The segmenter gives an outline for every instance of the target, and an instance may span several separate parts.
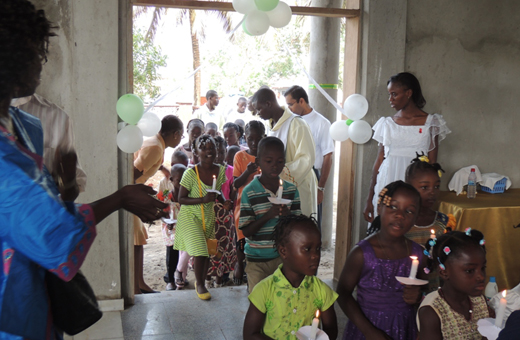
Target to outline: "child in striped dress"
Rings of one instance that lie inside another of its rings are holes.
[[[209,264],[209,254],[206,239],[215,239],[215,222],[214,203],[217,198],[223,205],[224,209],[228,210],[232,209],[232,202],[224,199],[222,195],[209,191],[214,187],[219,191],[226,180],[225,167],[215,164],[216,152],[216,142],[210,135],[201,135],[194,143],[192,148],[199,161],[194,167],[185,171],[181,180],[179,194],[179,202],[181,206],[178,216],[174,245],[174,249],[187,252],[190,256],[194,256],[194,268],[196,280],[195,289],[198,297],[204,300],[210,299],[211,295],[206,288],[204,283]]]

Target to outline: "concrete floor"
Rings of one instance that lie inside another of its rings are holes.
[[[66,339],[80,340],[87,339],[164,340],[176,339],[183,340],[235,340],[242,339],[242,332],[243,322],[249,305],[246,286],[211,289],[212,298],[209,302],[198,299],[193,290],[175,291],[162,292],[158,294],[136,295],[136,304],[120,312],[106,312],[100,321],[84,332],[73,337],[66,337]],[[336,312],[338,319],[338,333],[340,338],[346,323],[346,317],[335,303]],[[326,283],[331,285],[330,279]]]

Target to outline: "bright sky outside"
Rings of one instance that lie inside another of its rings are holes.
[[[159,70],[162,80],[157,83],[161,88],[161,95],[182,84],[184,85],[160,103],[160,105],[174,104],[176,102],[192,102],[193,94],[193,78],[184,79],[193,72],[191,41],[188,19],[181,25],[177,25],[177,17],[180,10],[176,9],[169,9],[161,19],[154,43],[162,49],[163,54],[167,56],[167,66]],[[227,39],[229,35],[224,32],[222,24],[214,15],[209,15],[201,11],[197,11],[197,15],[204,18],[207,29],[205,39],[200,41],[200,48],[201,62],[203,66],[201,93],[203,97],[209,87],[208,71],[216,72],[219,66],[210,64],[204,59],[220,51],[231,50],[241,48]],[[277,31],[290,30],[290,25],[282,29],[275,29],[271,27],[267,33],[259,37],[246,36],[247,39],[256,39],[258,43],[249,45],[257,48],[258,53],[262,53],[262,47],[271,42]],[[265,84],[271,86],[287,87],[296,84],[307,87],[309,82],[306,76],[300,71],[300,75],[279,81],[275,84]],[[134,27],[147,30],[151,21],[153,11],[151,8],[148,12],[135,20]],[[231,12],[233,28],[237,26],[243,18],[242,14]],[[241,94],[238,88],[227,93],[220,93],[222,99],[225,103],[227,96]],[[303,35],[309,32],[310,21],[308,16],[303,25]],[[300,61],[308,68],[308,55],[304,55]],[[238,27],[235,35],[245,35],[242,28]],[[285,1],[290,5],[294,5],[294,1]],[[292,21],[296,20],[297,16],[293,16]],[[226,81],[223,76],[222,81]]]

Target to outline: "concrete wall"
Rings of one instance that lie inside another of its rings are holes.
[[[386,82],[390,76],[404,70],[414,73],[420,81],[427,103],[425,112],[442,114],[452,132],[440,145],[438,160],[446,171],[442,179],[442,190],[447,190],[447,184],[455,171],[462,167],[475,164],[484,172],[497,172],[510,176],[514,187],[520,187],[520,172],[516,171],[520,148],[513,145],[520,124],[517,99],[520,92],[520,65],[518,58],[520,51],[520,3],[513,0],[485,1],[458,1],[436,0],[408,1],[363,0],[362,58],[360,92],[366,96],[370,104],[369,112],[365,119],[373,125],[380,116],[389,116],[395,113],[388,104]],[[377,143],[373,141],[357,148],[354,228],[359,239],[365,236],[366,225],[362,213],[366,199],[373,165],[377,152]]]
[[[117,134],[117,117],[115,107],[118,96],[118,0],[34,0],[35,7],[45,9],[49,19],[59,26],[58,37],[52,38],[50,49],[49,62],[44,66],[41,84],[37,92],[65,109],[73,120],[76,140],[76,147],[81,164],[88,176],[86,192],[80,195],[77,202],[92,202],[117,190],[118,184],[118,162],[117,147],[115,139]],[[83,266],[82,270],[89,280],[97,296],[101,299],[113,299],[121,297],[121,287],[118,214],[113,214],[98,225],[98,235]]]
[[[447,172],[442,181],[445,190],[454,172],[462,167],[476,164],[482,172],[495,172],[510,176],[514,187],[520,187],[520,173],[517,169],[520,156],[520,148],[513,146],[520,128],[520,120],[518,95],[520,91],[520,2],[513,0],[479,1],[467,1],[430,0],[426,1],[408,1],[407,41],[406,46],[406,70],[417,74],[427,101],[426,111],[432,113],[437,112],[444,116],[452,132],[440,146],[439,161]]]

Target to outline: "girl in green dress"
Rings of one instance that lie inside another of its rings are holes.
[[[220,193],[208,192],[213,186],[213,179],[216,183],[215,189],[220,191],[223,183],[226,181],[225,168],[215,163],[216,153],[216,142],[210,135],[201,135],[193,144],[192,150],[199,160],[195,166],[185,171],[180,183],[179,200],[181,207],[179,211],[174,245],[174,249],[187,252],[190,256],[194,256],[194,268],[196,280],[195,289],[198,297],[204,300],[210,299],[211,295],[204,285],[205,276],[208,270],[209,258],[206,239],[215,239],[215,222],[214,203],[217,198],[223,205],[224,209],[228,210],[232,209],[232,202],[224,199]]]

